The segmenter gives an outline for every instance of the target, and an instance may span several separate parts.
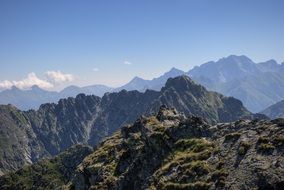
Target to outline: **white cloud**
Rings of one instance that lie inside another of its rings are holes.
[[[0,89],[8,89],[12,87],[13,85],[14,84],[10,81],[7,80],[0,82]]]
[[[128,61],[124,61],[124,64],[127,65],[132,65],[132,63]]]
[[[94,73],[95,72],[99,71],[99,69],[97,68],[93,68]]]
[[[5,81],[0,81],[0,90],[9,89],[13,86],[14,86],[20,89],[28,89],[35,85],[39,86],[41,88],[46,89],[53,88],[55,84],[59,84],[61,83],[73,81],[76,78],[71,74],[65,74],[59,71],[47,71],[46,73],[46,77],[45,79],[41,79],[37,77],[37,75],[33,72],[29,73],[27,77],[26,77],[21,80],[15,81],[3,80]]]
[[[30,73],[29,73],[27,77],[21,80],[17,81],[10,81],[6,80],[2,82],[0,82],[0,88],[3,89],[8,89],[12,87],[12,86],[16,86],[17,88],[24,89],[28,89],[35,85],[39,86],[41,88],[48,89],[53,87],[53,84],[49,83],[49,82],[38,78],[34,72]]]
[[[47,78],[54,83],[60,83],[73,81],[75,77],[71,74],[65,74],[60,71],[47,71],[46,74]]]

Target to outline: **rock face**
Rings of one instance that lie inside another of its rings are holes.
[[[0,189],[15,189],[15,187],[26,187],[36,182],[35,188],[48,189],[47,186],[53,184],[52,188],[65,189],[179,189],[196,189],[200,190],[213,189],[228,189],[235,190],[256,189],[265,190],[270,189],[279,190],[283,189],[284,181],[284,120],[239,120],[235,122],[211,125],[201,118],[194,116],[186,117],[175,109],[170,109],[163,105],[158,113],[148,117],[142,116],[131,125],[124,126],[112,136],[106,139],[89,154],[78,164],[71,177],[62,179],[56,175],[51,178],[51,182],[44,184],[46,175],[41,179],[32,182],[34,166],[26,167],[24,174],[20,171],[0,177]],[[46,173],[52,173],[49,168],[44,163],[42,167],[47,168]],[[52,159],[54,164],[58,163],[56,159]],[[61,183],[53,183],[58,180]]]
[[[45,149],[43,145],[33,130],[30,122],[26,114],[20,111],[13,106],[9,105],[7,106],[0,106],[0,175],[3,175],[4,172],[11,171],[21,168],[23,165],[32,163],[38,159],[43,157],[47,157],[50,155]]]
[[[169,107],[173,107],[187,115],[191,114],[205,118],[209,123],[228,122],[236,120],[240,118],[250,117],[251,113],[245,109],[239,100],[229,97],[224,96],[214,92],[210,92],[200,85],[195,84],[189,77],[183,76],[179,77],[169,79],[160,92],[149,90],[143,93],[136,91],[132,91],[128,92],[124,90],[118,93],[111,93],[105,94],[102,98],[94,96],[88,96],[81,94],[74,98],[62,99],[56,104],[45,104],[40,106],[39,110],[35,111],[33,110],[22,112],[11,106],[0,106],[0,126],[0,139],[1,143],[0,158],[0,171],[2,174],[8,171],[19,169],[25,164],[34,162],[42,158],[55,155],[75,144],[82,143],[91,145],[95,145],[103,139],[116,131],[122,126],[128,123],[131,123],[142,114],[147,115],[158,111],[161,105],[165,105]]]
[[[279,117],[284,117],[284,100],[281,101],[267,108],[260,113],[266,115],[272,119],[281,118]]]

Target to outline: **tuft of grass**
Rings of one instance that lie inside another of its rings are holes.
[[[204,151],[209,149],[213,147],[213,144],[208,141],[204,139],[181,139],[176,142],[175,145],[176,150],[181,151],[189,150],[195,152],[195,153]]]
[[[238,151],[238,154],[241,155],[245,155],[251,146],[251,145],[252,144],[247,141],[244,141],[240,142],[240,143]]]
[[[216,171],[212,174],[211,179],[216,182],[216,186],[223,187],[225,186],[226,179],[229,174],[228,171],[223,168],[221,169]]]
[[[160,123],[156,117],[154,116],[152,116],[147,119],[147,124],[150,125],[155,125],[160,124]]]
[[[273,151],[275,148],[276,147],[269,143],[261,143],[259,146],[259,150],[266,153]]]
[[[269,143],[269,138],[267,137],[261,136],[260,138],[259,136],[258,143]]]
[[[275,137],[273,140],[273,144],[277,146],[283,145],[284,143],[284,135],[282,135]]]
[[[187,168],[186,171],[186,173],[191,173],[199,176],[204,175],[209,173],[211,169],[209,165],[204,161],[196,161],[188,163],[187,163],[181,166],[183,168]]]

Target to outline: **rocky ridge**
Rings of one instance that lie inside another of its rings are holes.
[[[211,125],[201,118],[194,116],[186,117],[175,109],[170,109],[163,105],[158,113],[148,117],[142,116],[131,125],[124,126],[121,130],[105,140],[99,145],[78,164],[71,178],[54,187],[60,189],[173,189],[196,189],[200,190],[213,189],[255,189],[266,190],[272,189],[279,190],[283,188],[284,182],[284,156],[284,119],[268,120],[239,120],[234,122]],[[32,172],[23,174],[18,172],[0,177],[1,189],[11,189],[27,184],[22,181],[11,183],[11,178],[21,179],[24,177],[28,179]],[[32,182],[32,187],[45,189],[45,186],[35,186]],[[43,176],[44,179],[50,173],[46,172]]]

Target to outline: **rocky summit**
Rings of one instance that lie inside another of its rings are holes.
[[[173,108],[162,106],[158,112],[148,117],[142,116],[132,124],[125,126],[95,147],[93,151],[88,148],[78,147],[72,151],[69,150],[50,160],[43,161],[13,173],[5,175],[0,178],[0,189],[50,189],[50,186],[54,189],[124,189],[147,189],[151,190],[166,189],[198,190],[217,189],[244,190],[248,189],[271,190],[279,190],[284,188],[284,119],[268,120],[249,120],[243,119],[233,122],[226,123],[210,124],[200,117],[192,116],[187,117]],[[71,163],[61,161],[67,155],[72,155]],[[70,165],[72,166],[67,175],[62,175]],[[82,148],[86,156],[82,160]]]
[[[42,104],[38,110],[21,111],[11,105],[0,105],[0,175],[10,171],[14,171],[28,164],[34,163],[41,159],[56,155],[74,145],[80,143],[91,145],[96,145],[106,137],[111,135],[124,125],[134,122],[139,116],[143,114],[148,116],[158,111],[161,105],[165,105],[169,107],[173,107],[187,115],[195,115],[203,118],[211,124],[221,122],[230,122],[242,118],[250,118],[254,117],[242,104],[239,100],[231,97],[226,97],[215,92],[208,91],[202,86],[193,82],[188,76],[182,76],[174,78],[170,78],[164,87],[159,91],[147,90],[143,93],[136,91],[129,91],[123,90],[117,93],[111,93],[105,94],[102,98],[95,96],[81,94],[73,98],[62,99],[56,104]]]

